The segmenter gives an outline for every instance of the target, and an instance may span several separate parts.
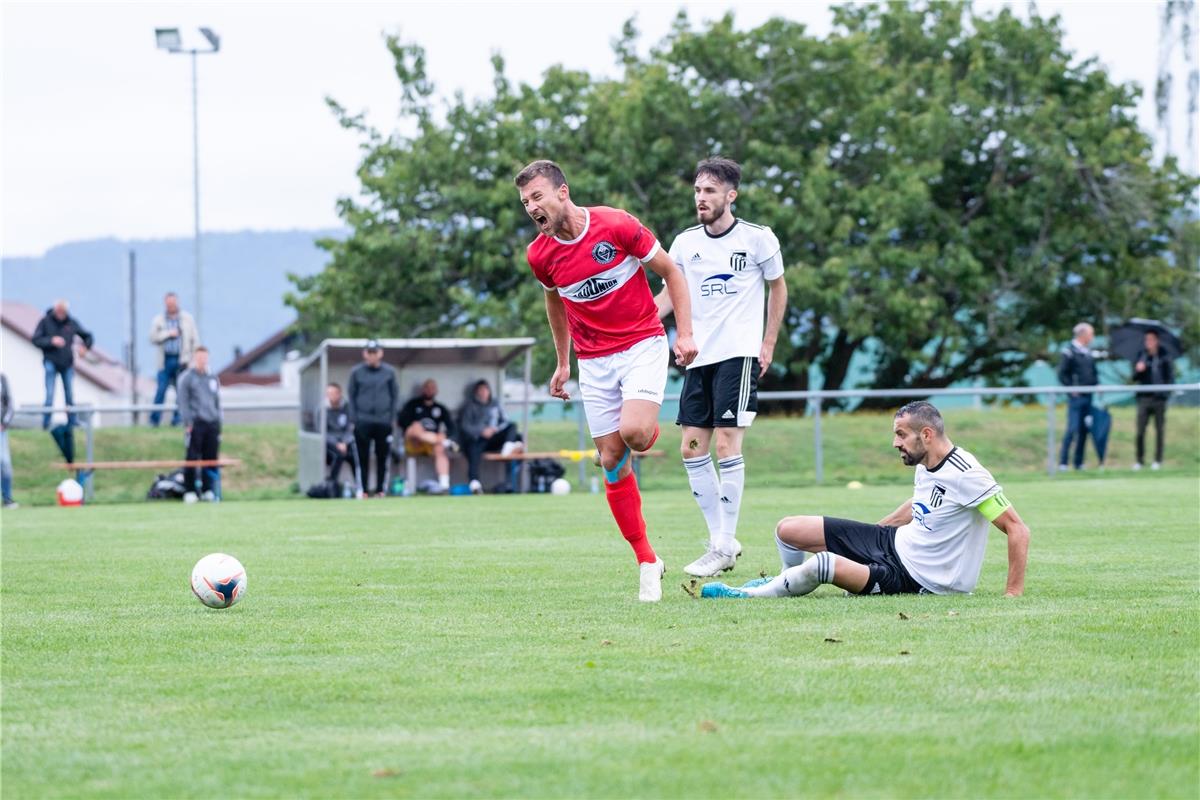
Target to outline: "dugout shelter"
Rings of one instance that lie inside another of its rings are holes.
[[[396,370],[401,397],[400,405],[419,392],[422,382],[432,377],[439,385],[438,399],[457,416],[470,387],[480,379],[488,380],[497,399],[504,403],[503,390],[506,370],[523,358],[523,394],[520,413],[505,407],[511,419],[520,420],[521,432],[528,437],[533,337],[484,339],[379,339],[385,362]],[[351,369],[361,362],[365,339],[325,339],[298,364],[300,390],[298,479],[302,492],[325,478],[325,387],[330,381],[339,383],[345,391]],[[465,464],[452,462],[452,480],[458,481],[458,471],[465,473]]]

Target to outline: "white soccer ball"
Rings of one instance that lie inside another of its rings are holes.
[[[238,602],[244,594],[247,586],[247,576],[243,566],[235,557],[221,553],[213,553],[199,560],[194,567],[191,576],[191,589],[202,604],[211,608],[227,608]]]
[[[564,478],[557,478],[551,483],[550,490],[552,494],[560,496],[569,494],[571,491],[571,483]]]
[[[83,498],[83,488],[75,479],[66,479],[59,483],[56,492],[58,504],[62,506],[77,506],[82,504]]]

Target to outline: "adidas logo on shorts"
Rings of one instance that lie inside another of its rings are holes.
[[[735,414],[731,410],[727,409],[722,416],[721,419],[731,419],[735,418]]]

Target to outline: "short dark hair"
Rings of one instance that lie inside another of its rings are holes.
[[[341,393],[342,389],[339,383],[331,381],[327,384],[327,388],[337,388]]]
[[[695,178],[699,178],[703,174],[710,175],[725,184],[737,189],[740,184],[741,168],[738,163],[730,159],[718,156],[714,156],[701,161],[697,164]]]
[[[906,416],[911,416],[920,428],[930,427],[939,435],[944,435],[945,430],[943,417],[938,409],[927,401],[913,401],[902,406],[895,414],[896,419]]]
[[[203,345],[200,345],[195,348],[194,352],[209,352],[209,348]]]
[[[547,178],[555,190],[567,183],[562,169],[555,162],[548,160],[536,160],[525,167],[515,176],[514,181],[518,188],[522,188],[539,176]]]

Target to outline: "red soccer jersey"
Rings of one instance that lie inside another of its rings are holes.
[[[659,251],[659,244],[654,235],[633,216],[622,210],[599,206],[583,208],[586,216],[583,233],[571,242],[541,234],[528,246],[527,255],[531,269],[546,291],[557,291],[564,303],[572,341],[579,358],[596,358],[623,351],[645,339],[665,334],[642,264]]]

